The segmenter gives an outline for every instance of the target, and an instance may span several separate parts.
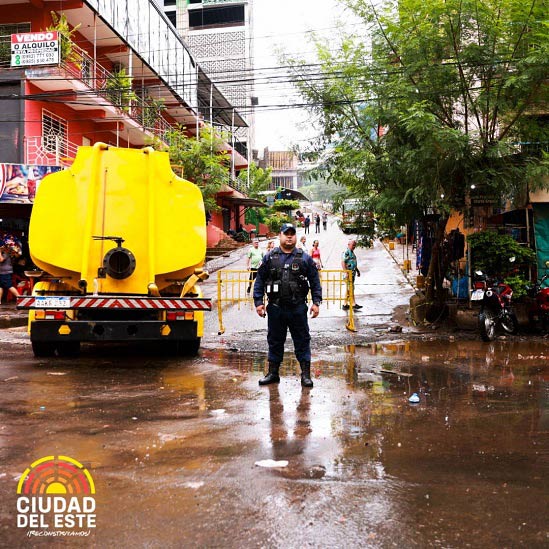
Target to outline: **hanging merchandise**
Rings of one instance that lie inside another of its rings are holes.
[[[22,245],[20,240],[11,233],[0,233],[0,248],[2,248],[13,258],[17,258],[21,256],[22,252]]]
[[[420,242],[418,244],[418,268],[423,276],[425,276],[428,274],[429,266],[431,258],[432,250],[432,244],[433,242],[431,236],[424,235],[420,238]]]

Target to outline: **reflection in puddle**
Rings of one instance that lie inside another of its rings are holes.
[[[0,448],[3,466],[12,478],[32,456],[69,455],[91,467],[99,485],[98,506],[104,514],[100,535],[111,540],[137,526],[141,532],[153,531],[157,542],[172,525],[179,531],[164,543],[168,547],[187,526],[192,537],[194,525],[202,525],[205,537],[196,546],[208,545],[212,522],[235,525],[241,532],[248,517],[265,516],[270,531],[286,532],[285,541],[302,532],[283,521],[306,510],[316,511],[315,526],[325,523],[328,534],[348,521],[347,533],[364,533],[364,524],[379,534],[379,546],[408,546],[405,538],[413,534],[419,546],[427,546],[424,527],[445,546],[461,546],[475,520],[477,546],[498,546],[494,539],[482,537],[485,532],[497,532],[503,546],[516,546],[518,520],[532,524],[531,533],[519,532],[525,546],[544,537],[545,520],[538,504],[546,498],[547,434],[549,430],[549,385],[546,347],[529,343],[409,342],[326,348],[314,358],[315,388],[301,390],[298,364],[288,352],[280,385],[257,387],[266,366],[266,355],[207,349],[195,360],[124,357],[96,359],[84,356],[76,365],[65,361],[46,368],[29,366],[8,374],[1,408],[5,411]],[[364,539],[317,537],[314,546],[336,546],[344,539],[349,546],[360,546]],[[258,460],[288,461],[288,466],[277,470],[253,467]],[[12,494],[14,486],[0,483],[1,495]],[[419,404],[408,402],[411,393],[419,394]],[[300,538],[300,547],[310,540]]]
[[[279,472],[280,476],[309,478],[312,468],[321,467],[325,478],[380,480],[387,474],[414,477],[428,464],[444,475],[449,455],[458,468],[471,469],[474,462],[479,467],[478,452],[497,455],[497,464],[491,466],[492,472],[503,471],[511,454],[521,454],[531,448],[531,440],[546,428],[549,421],[546,370],[546,346],[528,344],[528,354],[521,343],[496,342],[488,345],[480,342],[409,342],[328,348],[314,360],[315,388],[309,393],[298,386],[299,365],[292,357],[281,367],[282,384],[260,392],[259,406],[267,415],[270,428],[261,440],[270,454],[261,457],[291,461],[288,470]],[[251,376],[251,383],[264,373],[265,357],[230,354],[218,350],[216,360]],[[411,404],[408,399],[413,392],[419,395],[419,403]],[[417,458],[426,454],[430,457],[418,465]]]

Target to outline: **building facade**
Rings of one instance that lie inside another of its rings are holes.
[[[189,136],[198,134],[205,121],[204,102],[208,100],[208,111],[215,126],[223,130],[245,126],[245,122],[200,66],[157,2],[150,0],[68,0],[61,2],[37,2],[33,0],[0,0],[0,98],[0,181],[0,229],[17,227],[22,232],[29,219],[35,190],[41,176],[53,170],[70,166],[79,146],[101,142],[120,147],[142,147],[158,140],[166,144],[170,129],[183,128]],[[228,142],[226,148],[231,154],[233,174],[247,167],[247,160]],[[40,48],[44,55],[34,55]],[[54,12],[61,5],[62,11]]]
[[[176,0],[160,0],[167,16],[184,39],[196,60],[227,99],[246,119],[248,127],[235,128],[235,147],[245,158],[250,159],[254,144],[253,133],[254,123],[253,108],[255,103],[253,80],[253,0],[190,0],[186,2],[176,2]],[[209,120],[208,110],[209,102],[207,97],[204,107],[205,119]]]
[[[297,190],[298,186],[298,157],[293,151],[270,151],[267,146],[264,150],[263,159],[259,160],[259,166],[264,169],[268,168],[272,169],[271,175],[272,175],[271,189],[274,190],[281,188]]]

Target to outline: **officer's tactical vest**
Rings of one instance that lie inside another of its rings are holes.
[[[308,281],[306,275],[306,268],[303,259],[303,249],[296,249],[295,255],[290,263],[285,264],[281,256],[281,252],[279,248],[275,248],[270,256],[270,265],[268,278],[266,281],[266,292],[271,303],[282,305],[296,305],[305,302],[309,289]]]

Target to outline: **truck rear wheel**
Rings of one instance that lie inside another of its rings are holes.
[[[31,341],[32,348],[34,356],[38,358],[49,357],[53,356],[55,353],[55,344],[50,342],[38,341]]]

